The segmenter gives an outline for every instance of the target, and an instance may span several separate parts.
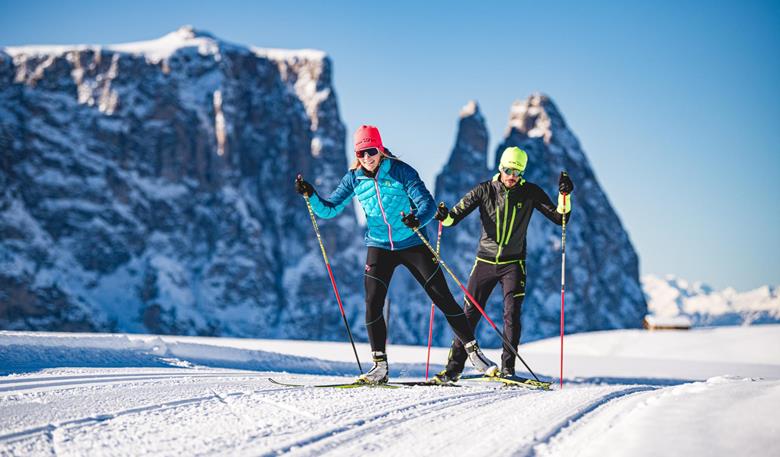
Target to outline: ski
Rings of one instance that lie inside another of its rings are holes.
[[[440,383],[434,382],[432,379],[427,381],[393,381],[389,384],[404,386],[424,386],[447,387],[462,387],[452,383]]]
[[[505,386],[514,387],[520,387],[543,390],[550,390],[551,384],[550,382],[544,382],[516,376],[507,377],[495,376],[473,375],[467,375],[460,378],[462,380],[471,380],[499,382],[503,383]]]
[[[307,384],[286,383],[275,380],[272,378],[268,378],[270,382],[281,386],[303,388],[309,387],[312,388],[338,388],[343,389],[367,387],[374,388],[400,388],[400,385],[384,384],[369,384],[357,382],[326,384],[317,384],[313,385]]]
[[[272,378],[268,378],[270,382],[279,385],[289,387],[296,387],[301,388],[305,387],[318,388],[337,388],[344,389],[365,387],[380,388],[396,388],[420,386],[460,387],[453,384],[439,384],[429,381],[407,381],[391,382],[384,384],[369,384],[357,382],[313,385],[309,384],[300,384],[280,382]]]

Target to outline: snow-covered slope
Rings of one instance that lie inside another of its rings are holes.
[[[700,282],[691,282],[669,275],[662,277],[650,275],[642,275],[642,286],[648,302],[648,309],[652,316],[661,319],[671,319],[679,316],[689,319],[694,326],[729,325],[744,325],[774,323],[780,322],[780,297],[778,293],[778,286],[764,286],[748,292],[737,292],[733,287],[718,291]]]
[[[302,341],[221,339],[196,337],[0,332],[0,401],[0,455],[357,455],[430,455],[625,456],[688,455],[692,456],[775,455],[779,452],[776,406],[780,400],[780,354],[759,349],[780,344],[780,325],[728,327],[680,332],[608,331],[567,337],[566,386],[549,392],[499,388],[483,382],[461,382],[462,387],[413,387],[397,389],[295,389],[269,383],[268,377],[308,384],[348,381],[357,371],[348,344]],[[393,378],[422,376],[425,347],[390,345],[389,350]],[[524,345],[520,351],[543,377],[555,376],[558,368],[557,338]],[[446,349],[436,348],[433,359],[440,362],[446,359]],[[484,424],[477,433],[466,433],[475,423]],[[361,355],[369,350],[361,344]]]

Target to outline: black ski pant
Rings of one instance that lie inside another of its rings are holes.
[[[502,287],[504,308],[503,317],[503,333],[512,344],[515,352],[519,343],[521,331],[521,309],[525,294],[525,283],[526,279],[525,264],[523,260],[502,264],[489,263],[478,259],[475,264],[468,282],[467,290],[482,308],[486,309],[488,299],[496,285],[500,282]],[[455,340],[452,345],[450,357],[448,364],[448,371],[462,372],[467,356],[464,346],[460,341]],[[466,298],[465,313],[471,328],[475,329],[482,316],[478,309]],[[514,372],[515,362],[515,356],[510,348],[504,342],[502,357],[502,369]]]
[[[368,246],[364,278],[366,297],[366,323],[370,344],[373,351],[385,352],[386,348],[387,329],[383,313],[383,309],[390,281],[394,271],[400,265],[406,267],[436,305],[444,314],[458,340],[468,343],[474,339],[474,334],[466,319],[464,311],[458,304],[449,289],[440,266],[426,246],[420,245],[394,251]]]

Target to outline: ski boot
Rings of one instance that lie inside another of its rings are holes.
[[[433,384],[452,384],[458,381],[464,368],[463,362],[459,362],[454,359],[453,349],[451,348],[448,354],[448,362],[446,368],[434,376],[429,382]]]
[[[389,370],[386,353],[382,352],[372,352],[373,361],[374,365],[368,372],[358,377],[355,382],[361,384],[373,384],[371,385],[386,384],[388,381],[388,376]]]
[[[484,355],[477,344],[476,340],[473,340],[465,344],[465,348],[469,359],[474,367],[485,376],[495,376],[498,371],[498,366]]]
[[[459,380],[460,376],[460,372],[453,372],[448,369],[444,369],[433,377],[430,381],[430,383],[440,385],[453,384]]]
[[[515,376],[515,371],[514,367],[512,367],[502,366],[500,373],[496,375],[503,378],[511,378]]]

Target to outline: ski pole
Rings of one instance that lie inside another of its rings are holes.
[[[363,373],[362,368],[356,349],[353,338],[345,313],[335,280],[324,246],[311,204],[309,198],[310,196],[303,194],[307,207],[322,254],[330,279],[332,286],[349,338],[361,375]],[[296,180],[302,180],[302,176],[299,174]]]
[[[559,377],[561,390],[563,387],[563,361],[564,339],[564,319],[565,285],[565,253],[566,231],[566,219],[565,212],[562,216],[562,256],[561,279],[561,309],[560,332],[560,375]],[[563,192],[563,204],[565,210],[567,194]]]
[[[434,309],[435,305],[432,301],[430,309],[430,313],[428,343],[426,363],[426,371],[425,380],[428,381],[429,371],[430,352],[431,350],[432,334],[434,315]],[[440,252],[440,246],[442,231],[442,221],[439,221],[438,228],[437,236],[436,253]]]
[[[413,230],[433,254],[437,260],[445,269],[465,294],[470,301],[478,310],[485,319],[489,322],[492,327],[501,338],[506,346],[523,364],[533,377],[537,381],[541,382],[525,361],[514,348],[503,333],[498,329],[496,325],[489,317],[484,310],[463,285],[437,252],[434,249],[418,228],[414,228]]]

